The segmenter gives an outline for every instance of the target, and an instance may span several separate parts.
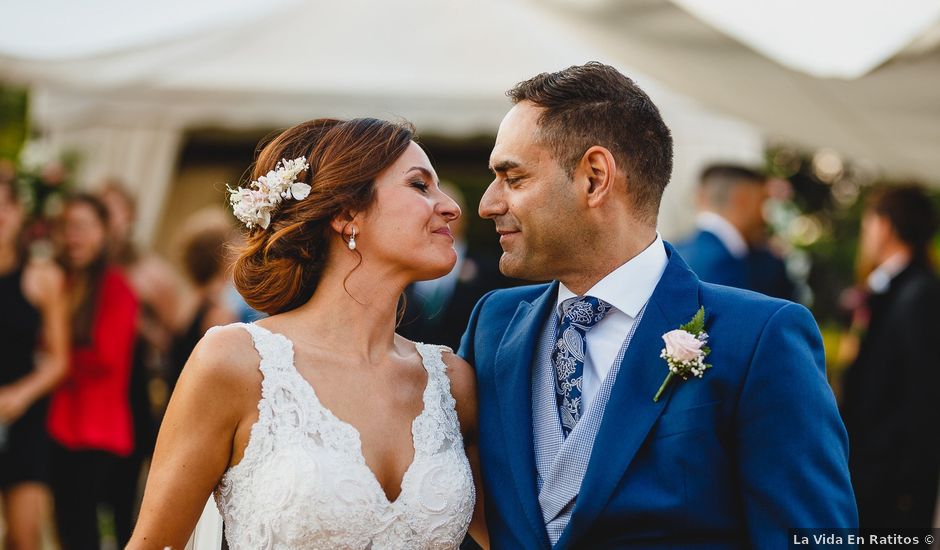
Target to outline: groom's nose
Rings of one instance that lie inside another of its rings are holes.
[[[487,188],[480,201],[478,212],[482,218],[490,219],[506,213],[506,204],[499,190],[498,180],[494,180]]]

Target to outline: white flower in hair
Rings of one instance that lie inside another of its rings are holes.
[[[284,199],[302,200],[308,196],[311,190],[311,185],[296,181],[298,174],[310,168],[305,157],[299,157],[292,160],[283,159],[276,164],[273,170],[251,182],[246,187],[238,188],[227,187],[229,194],[229,201],[233,208],[234,215],[248,227],[259,226],[264,230],[269,226],[272,213]]]

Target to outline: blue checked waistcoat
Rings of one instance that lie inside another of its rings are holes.
[[[562,431],[554,385],[555,373],[551,358],[560,320],[557,313],[551,316],[540,337],[534,361],[532,381],[532,412],[535,461],[538,475],[539,502],[548,535],[552,545],[556,544],[570,521],[572,511],[590,460],[594,443],[613,385],[635,329],[641,321],[643,313],[641,309],[614,362],[588,409],[582,411],[582,416],[571,433],[565,438]]]

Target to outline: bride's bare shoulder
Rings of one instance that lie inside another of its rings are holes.
[[[453,392],[475,398],[475,389],[476,383],[475,372],[471,365],[449,348],[443,348],[441,357],[447,368],[447,372],[451,382]]]
[[[254,347],[251,334],[237,324],[211,329],[198,343],[187,361],[173,390],[168,408],[167,416],[172,422],[192,428],[193,423],[205,426],[217,426],[224,430],[231,430],[255,410],[261,395],[262,376],[259,367],[260,358]]]
[[[260,378],[259,367],[260,357],[255,348],[252,336],[244,326],[239,324],[211,328],[194,348],[182,375],[197,379],[204,384],[222,383],[226,386],[248,384],[254,386]]]

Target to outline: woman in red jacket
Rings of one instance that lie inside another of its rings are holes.
[[[48,417],[49,432],[55,443],[52,482],[60,540],[64,549],[90,549],[99,547],[97,504],[102,498],[103,483],[119,457],[129,455],[133,449],[133,429],[128,394],[137,312],[137,300],[121,272],[107,262],[107,210],[98,199],[90,195],[76,195],[67,201],[62,220],[62,259],[67,275],[72,326],[72,340],[69,375],[52,397]]]

